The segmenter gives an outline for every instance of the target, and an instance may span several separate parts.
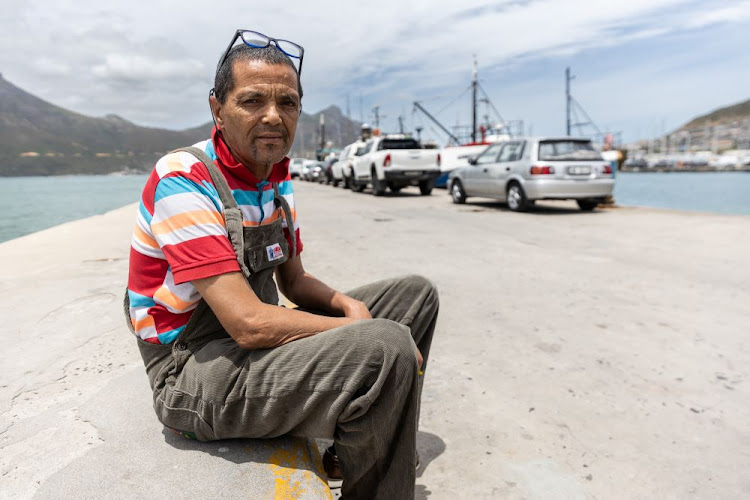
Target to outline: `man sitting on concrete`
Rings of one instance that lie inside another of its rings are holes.
[[[240,29],[219,62],[210,103],[216,125],[209,140],[169,154],[158,161],[144,189],[132,241],[126,310],[142,355],[153,392],[155,411],[164,425],[200,440],[277,437],[285,434],[333,439],[344,479],[342,493],[345,498],[413,498],[416,454],[415,445],[421,387],[419,367],[425,369],[438,311],[438,296],[430,282],[417,276],[381,281],[341,294],[305,271],[301,259],[302,246],[286,156],[292,145],[301,108],[300,72],[304,49],[296,44]],[[274,274],[282,293],[301,308],[280,308]],[[234,46],[238,37],[245,43]]]

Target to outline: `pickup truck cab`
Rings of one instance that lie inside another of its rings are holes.
[[[387,187],[393,192],[399,192],[403,187],[411,185],[418,185],[422,195],[429,195],[433,189],[435,181],[440,175],[440,151],[422,149],[418,141],[404,135],[387,135],[375,137],[367,141],[357,149],[353,165],[350,186],[352,190],[359,192],[363,191],[367,185],[371,183],[373,196],[383,196]]]
[[[356,158],[356,153],[360,147],[364,146],[364,142],[358,141],[346,146],[341,153],[337,162],[332,165],[332,176],[334,188],[340,182],[342,182],[344,188],[349,188],[349,179],[352,175],[353,169],[353,163]]]

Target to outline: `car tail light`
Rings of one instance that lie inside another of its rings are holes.
[[[437,158],[437,166],[441,166],[441,157],[440,153],[438,153]]]
[[[605,174],[612,174],[613,172],[611,165],[604,165],[602,169],[602,173]]]
[[[530,167],[530,175],[550,175],[554,174],[554,167],[550,166],[537,165]]]
[[[383,166],[386,167],[390,166],[391,164],[391,156],[389,152],[385,157]]]

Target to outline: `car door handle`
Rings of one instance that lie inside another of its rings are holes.
[[[488,168],[483,168],[483,172],[488,172]]]
[[[505,169],[506,171],[510,171],[511,169],[511,167],[506,167]]]

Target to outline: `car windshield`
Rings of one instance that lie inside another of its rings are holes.
[[[418,142],[413,139],[385,139],[378,145],[378,150],[410,149],[421,149]]]
[[[539,144],[539,161],[574,160],[602,160],[601,154],[595,150],[590,141],[560,140],[542,141]]]

